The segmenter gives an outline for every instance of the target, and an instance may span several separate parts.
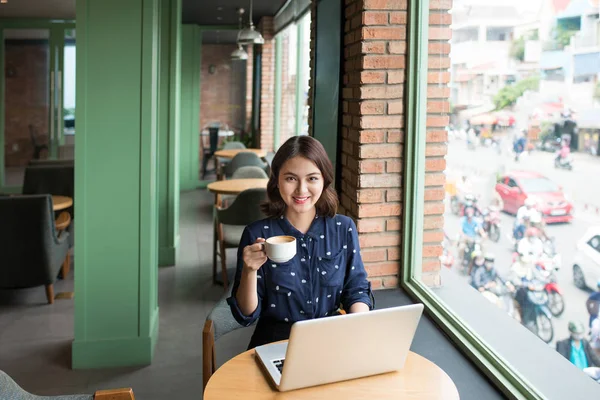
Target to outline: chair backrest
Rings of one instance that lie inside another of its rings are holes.
[[[54,215],[50,195],[31,195],[24,196],[0,197],[0,287],[8,288],[27,287],[46,284],[48,279],[47,273],[44,267],[50,265],[52,259],[51,248],[57,237],[54,225]],[[23,270],[24,266],[33,266],[26,271]]]
[[[33,159],[29,161],[29,166],[73,166],[74,168],[74,159],[49,159],[37,160]]]
[[[239,168],[233,173],[232,178],[235,179],[265,179],[269,177],[262,168],[254,166],[245,166]]]
[[[231,162],[226,167],[226,174],[228,177],[232,176],[235,171],[239,168],[246,166],[255,166],[260,168],[265,169],[265,164],[255,153],[251,152],[240,152],[234,156]]]
[[[244,149],[247,147],[241,142],[236,141],[232,141],[230,142],[226,142],[223,147],[224,150],[233,149]]]
[[[226,225],[230,225],[245,226],[250,224],[265,217],[260,208],[260,206],[267,198],[266,189],[260,188],[249,189],[242,192],[238,195],[230,206],[224,209],[217,209],[217,222]]]
[[[215,152],[217,150],[219,135],[219,127],[212,127],[212,126],[208,128],[209,134],[209,150],[211,154]]]
[[[74,198],[74,165],[39,165],[26,167],[23,188],[23,194],[41,194],[62,195]]]

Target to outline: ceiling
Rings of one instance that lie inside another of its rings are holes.
[[[236,11],[240,7],[246,10],[244,21],[247,22],[250,5],[250,0],[182,0],[182,23],[195,23],[199,25],[238,25],[238,15]],[[0,18],[38,18],[75,19],[75,0],[8,0],[7,4],[0,4]],[[274,16],[278,10],[282,7],[286,0],[253,0],[253,20],[256,25],[261,17],[267,15]]]

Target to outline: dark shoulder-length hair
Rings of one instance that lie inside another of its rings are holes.
[[[336,215],[338,206],[338,199],[337,194],[332,186],[334,175],[333,167],[322,144],[317,140],[309,136],[294,136],[287,140],[279,149],[272,160],[271,167],[271,171],[267,187],[267,191],[268,201],[262,204],[262,211],[269,217],[279,217],[283,215],[286,205],[280,194],[278,186],[278,179],[281,168],[286,161],[297,156],[303,157],[313,162],[319,168],[324,180],[323,192],[316,204],[317,215],[322,216],[334,217]]]

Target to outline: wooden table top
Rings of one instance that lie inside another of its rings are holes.
[[[241,152],[254,152],[258,157],[262,158],[266,157],[267,153],[267,151],[262,149],[254,149],[249,148],[245,149],[234,149],[218,150],[213,154],[217,157],[232,159],[236,155]]]
[[[57,196],[53,195],[52,197],[53,203],[53,209],[54,211],[58,211],[63,210],[72,206],[73,204],[73,200],[71,197],[63,196]]]
[[[404,368],[400,371],[301,389],[284,392],[280,392],[272,388],[255,355],[255,350],[249,350],[228,361],[213,374],[206,387],[203,398],[207,400],[272,399],[288,400],[311,399],[394,399],[459,400],[459,394],[455,385],[448,375],[440,368],[432,362],[413,352],[409,353]]]
[[[212,192],[218,194],[231,194],[233,195],[238,194],[245,190],[249,189],[258,188],[267,188],[268,179],[231,179],[229,180],[224,180],[212,182],[207,185],[207,189]]]

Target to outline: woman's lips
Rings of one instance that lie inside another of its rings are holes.
[[[299,204],[304,204],[309,200],[310,196],[302,197],[295,197],[295,196],[293,197],[294,203]]]

